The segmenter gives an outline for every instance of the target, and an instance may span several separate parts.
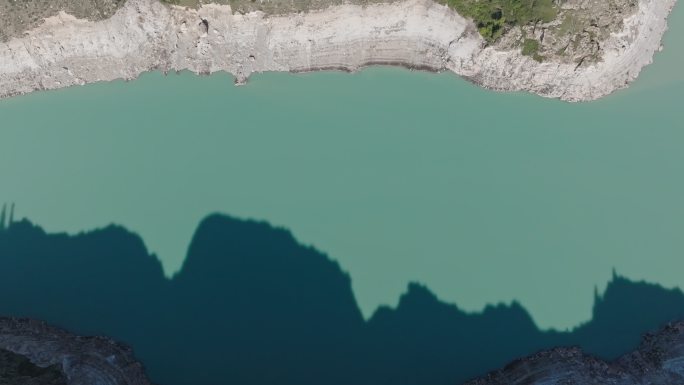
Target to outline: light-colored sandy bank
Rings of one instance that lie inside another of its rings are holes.
[[[667,16],[677,0],[640,0],[638,13],[625,21],[623,31],[604,42],[605,55],[599,63],[577,69],[573,64],[539,63],[514,51],[500,51],[486,46],[472,24],[450,9],[429,0],[413,0],[370,6],[344,5],[302,14],[268,17],[261,13],[233,14],[228,6],[208,5],[196,10],[165,6],[155,0],[131,0],[111,18],[97,23],[81,20],[65,14],[47,19],[44,24],[21,37],[0,45],[0,98],[41,90],[116,79],[132,79],[149,70],[177,71],[187,69],[199,73],[225,71],[234,74],[238,82],[245,82],[252,73],[266,71],[311,71],[325,69],[341,69],[353,71],[371,64],[393,64],[436,71],[450,70],[484,87],[496,90],[526,91],[570,101],[594,100],[628,85],[652,59],[655,52],[661,48],[661,39],[667,27]]]

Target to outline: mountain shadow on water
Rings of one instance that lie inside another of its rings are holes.
[[[350,279],[337,264],[312,248],[300,246],[288,231],[273,228],[265,223],[237,220],[223,216],[213,215],[204,220],[197,230],[190,245],[187,258],[180,272],[171,280],[169,296],[174,301],[169,316],[175,320],[167,326],[166,335],[176,335],[184,329],[189,328],[186,338],[174,341],[169,352],[203,352],[168,360],[178,367],[185,366],[183,373],[174,374],[170,380],[185,384],[196,384],[198,373],[202,376],[199,383],[212,384],[224,378],[234,384],[274,384],[279,383],[314,384],[327,377],[331,383],[339,383],[349,375],[349,364],[360,349],[355,343],[364,326],[364,320],[353,296]]]
[[[131,345],[146,366],[153,381],[162,385],[276,384],[283,385],[360,385],[403,384],[426,385],[457,384],[499,367],[512,360],[550,347],[577,345],[592,354],[611,359],[636,347],[642,334],[684,316],[684,293],[643,282],[634,282],[615,274],[604,294],[596,296],[592,320],[568,332],[539,330],[524,307],[517,303],[487,306],[482,312],[469,313],[441,301],[425,287],[412,282],[396,308],[381,307],[365,322],[354,299],[349,276],[333,261],[315,249],[298,244],[288,231],[262,223],[213,214],[201,222],[195,233],[181,271],[171,279],[165,278],[159,260],[147,251],[140,237],[116,225],[78,235],[50,234],[26,220],[0,226],[0,315],[39,318],[81,334],[105,334]]]

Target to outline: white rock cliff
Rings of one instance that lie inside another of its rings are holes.
[[[0,98],[41,90],[115,79],[132,79],[149,70],[175,71],[188,70],[203,74],[225,71],[234,75],[238,83],[244,83],[252,73],[267,71],[288,71],[295,72],[334,69],[353,71],[372,64],[390,64],[435,71],[449,70],[489,89],[508,91],[525,91],[569,101],[585,101],[599,98],[628,85],[651,60],[661,46],[661,39],[667,28],[667,17],[677,0],[639,0],[639,12],[625,20],[622,32],[610,36],[604,43],[604,56],[600,62],[579,68],[575,65],[549,62],[538,62],[516,50],[504,51],[485,45],[472,23],[447,7],[428,0],[412,0],[369,6],[343,5],[306,13],[269,17],[261,13],[233,14],[229,6],[206,5],[197,10],[164,5],[156,0],[130,0],[112,18],[96,22],[78,19],[63,13],[47,19],[44,24],[20,37],[0,44]]]

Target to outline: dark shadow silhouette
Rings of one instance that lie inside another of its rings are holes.
[[[163,385],[217,385],[221,384],[260,385],[362,385],[403,384],[426,385],[456,384],[506,364],[513,359],[555,346],[580,345],[588,352],[609,359],[636,347],[642,334],[675,319],[684,318],[684,296],[680,290],[666,290],[656,285],[631,281],[615,274],[603,296],[597,295],[592,320],[570,332],[540,331],[521,304],[488,306],[480,313],[466,313],[454,305],[441,302],[426,287],[411,283],[396,309],[381,307],[368,321],[364,321],[353,296],[349,278],[334,261],[314,249],[298,244],[289,232],[261,222],[245,221],[215,214],[201,222],[194,236],[181,271],[171,279],[165,279],[159,260],[148,252],[140,238],[117,225],[79,235],[49,234],[25,220],[0,226],[0,315],[39,318],[81,334],[105,334],[132,345],[153,380]]]
[[[353,361],[358,348],[353,344],[365,324],[353,296],[350,279],[337,264],[315,250],[299,245],[288,231],[273,228],[266,224],[214,215],[204,220],[195,233],[182,269],[173,279],[168,297],[173,302],[167,317],[174,322],[167,324],[167,335],[186,334],[174,341],[167,361],[186,368],[182,373],[170,373],[164,383],[193,384],[233,383],[238,384],[317,384],[324,378],[329,383],[347,383],[349,363]],[[202,354],[177,354],[177,352],[202,352]]]
[[[533,352],[549,344],[546,334],[538,330],[528,313],[519,304],[487,306],[482,313],[469,314],[452,305],[441,302],[424,287],[417,284],[410,284],[407,293],[402,296],[397,309],[379,308],[368,323],[369,335],[368,342],[372,344],[372,360],[369,369],[376,368],[382,369],[377,378],[384,384],[454,384],[507,363],[513,358]]]
[[[671,321],[684,319],[684,295],[680,289],[665,289],[659,285],[643,282],[634,282],[618,275],[614,271],[612,280],[603,295],[596,294],[592,320],[575,329],[572,333],[556,341],[558,345],[577,345],[582,347],[586,352],[609,360],[614,359],[638,345],[642,334],[646,331],[654,331],[664,325],[666,321]]]

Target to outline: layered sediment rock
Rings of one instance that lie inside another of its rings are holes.
[[[449,70],[489,89],[512,91],[523,90],[571,101],[596,99],[626,86],[652,58],[658,49],[667,24],[666,19],[676,0],[640,0],[635,14],[626,18],[620,31],[612,34],[603,42],[602,55],[597,62],[579,67],[575,63],[539,62],[521,54],[519,49],[504,50],[485,44],[472,23],[447,7],[428,0],[414,0],[366,6],[342,5],[305,13],[280,16],[267,16],[260,12],[234,14],[229,6],[206,5],[196,10],[162,4],[155,0],[129,0],[112,18],[99,21],[86,21],[63,13],[47,19],[40,27],[0,45],[0,98],[40,90],[121,78],[132,79],[148,70],[178,71],[186,69],[204,74],[223,70],[235,75],[238,83],[244,83],[252,73],[266,71],[310,71],[326,69],[356,70],[371,64],[393,64],[436,71]]]
[[[132,351],[128,348],[104,337],[82,337],[73,335],[60,329],[49,326],[43,322],[28,319],[0,318],[0,349],[25,357],[34,365],[41,368],[60,368],[64,375],[67,385],[151,385],[144,373],[142,365],[133,358]]]

